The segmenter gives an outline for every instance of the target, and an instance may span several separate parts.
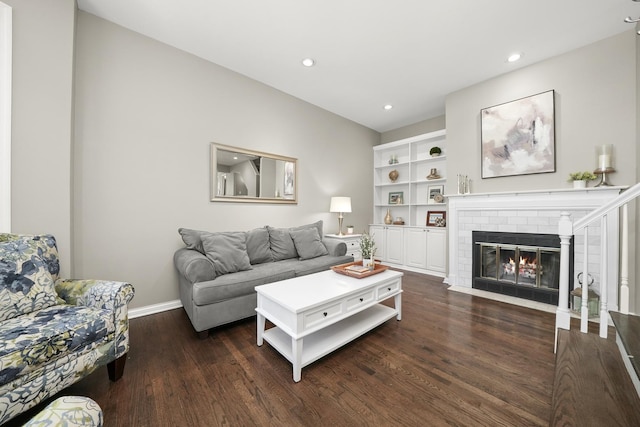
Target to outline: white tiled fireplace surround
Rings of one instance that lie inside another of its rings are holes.
[[[446,281],[451,287],[450,289],[489,297],[502,301],[516,303],[552,312],[556,307],[472,289],[472,231],[488,231],[557,234],[559,221],[561,212],[570,212],[573,222],[617,196],[625,187],[599,187],[583,189],[540,190],[516,192],[465,194],[461,195],[448,195],[449,261],[449,274]],[[600,225],[589,227],[589,272],[595,279],[595,283],[599,285],[600,247]],[[618,225],[618,212],[608,215],[607,223],[609,248],[617,248],[619,240]],[[575,236],[575,275],[582,270],[583,248],[584,235],[580,233]],[[610,310],[618,310],[617,288],[613,286],[608,295],[608,306]],[[609,283],[618,283],[618,268],[608,268]],[[618,251],[610,250],[608,256],[609,265],[618,266]]]

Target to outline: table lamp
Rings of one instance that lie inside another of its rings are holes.
[[[344,217],[344,213],[351,213],[351,197],[332,197],[330,205],[330,212],[334,213],[338,213],[339,232],[338,233],[339,236],[343,236],[342,230],[342,226]]]

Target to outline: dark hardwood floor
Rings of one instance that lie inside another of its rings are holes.
[[[257,348],[255,318],[214,330],[206,340],[198,339],[184,311],[180,309],[131,320],[130,334],[131,348],[123,378],[115,383],[109,382],[105,366],[61,393],[68,395],[85,395],[97,401],[103,409],[105,426],[248,426],[252,425],[359,426],[533,426],[549,424],[554,376],[554,315],[449,291],[439,278],[405,272],[403,287],[402,321],[391,320],[355,341],[303,369],[301,383],[292,382],[292,365],[267,344]],[[34,411],[15,421],[24,422]]]

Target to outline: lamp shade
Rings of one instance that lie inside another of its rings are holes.
[[[332,197],[330,205],[330,212],[344,213],[351,212],[351,197]]]

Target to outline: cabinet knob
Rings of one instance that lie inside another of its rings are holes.
[[[323,312],[323,314],[325,317],[329,314],[327,312]]]
[[[359,298],[360,302],[363,302],[364,299],[363,298]]]
[[[389,290],[387,291],[391,291],[391,288],[390,287],[386,288]]]

